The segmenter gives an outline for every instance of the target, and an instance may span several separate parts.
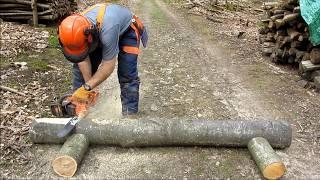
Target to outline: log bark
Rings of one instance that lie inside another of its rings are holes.
[[[277,14],[272,16],[269,18],[273,21],[275,21],[277,19],[282,19],[284,16],[284,14]]]
[[[86,135],[89,139],[90,143],[94,144],[115,145],[125,147],[161,146],[214,146],[237,147],[246,147],[248,142],[254,137],[265,137],[274,148],[281,148],[290,147],[292,135],[290,124],[282,121],[256,120],[206,120],[162,119],[153,119],[147,120],[143,119],[135,120],[106,120],[99,122],[94,122],[88,119],[83,119],[76,125],[75,132]],[[42,119],[35,119],[31,126],[30,135],[32,142],[37,143],[60,143],[65,140],[51,135],[56,134],[63,128],[63,121],[54,124],[55,118],[44,118]],[[64,122],[68,121],[69,118],[65,118]]]
[[[62,137],[64,138],[57,137],[58,132],[60,132],[71,118],[39,118],[41,119],[36,119],[32,122],[30,132],[29,130],[29,134],[30,140],[31,138],[34,143],[47,143],[60,144],[65,142],[67,138],[68,137]]]
[[[278,29],[283,26],[285,25],[285,21],[282,20],[282,19],[278,19],[274,21],[275,25],[276,25],[276,29]]]
[[[263,50],[263,54],[267,56],[272,54],[273,50],[273,48],[271,47],[264,47]]]
[[[296,62],[300,63],[302,60],[305,54],[305,51],[299,51],[299,49],[296,53],[296,55],[295,62]]]
[[[66,15],[66,14],[70,13],[71,10],[70,1],[66,0],[47,0],[43,1],[43,0],[37,2],[36,0],[0,0],[0,3],[4,5],[0,7],[1,10],[0,17],[1,18],[5,20],[32,20],[32,22],[36,22],[37,21],[36,17],[38,16],[38,19],[53,20]]]
[[[33,19],[33,26],[38,26],[38,17],[37,4],[37,0],[31,0],[32,3],[31,4]]]
[[[283,13],[287,10],[277,9],[275,10],[274,11],[274,15],[281,14],[285,14]]]
[[[270,30],[267,28],[260,28],[259,30],[259,34],[263,34],[263,35],[268,33]]]
[[[288,48],[284,48],[283,53],[281,58],[284,59],[288,59],[289,55],[289,51]]]
[[[285,15],[283,19],[284,22],[288,23],[297,19],[300,15],[299,13],[292,13],[294,14]]]
[[[300,13],[300,6],[298,6],[293,9],[293,13]]]
[[[268,28],[271,29],[275,29],[276,26],[274,22],[273,21],[269,21]]]
[[[295,56],[298,50],[295,48],[290,48],[288,53],[289,53],[290,56]]]
[[[87,150],[89,145],[89,141],[87,137],[85,135],[81,134],[73,134],[73,135],[69,137],[63,145],[59,153],[55,158],[52,163],[53,170],[60,176],[67,177],[71,177],[75,174],[80,163]]]
[[[320,48],[313,48],[310,53],[310,61],[314,64],[320,64]]]
[[[274,37],[275,33],[269,32],[267,34],[267,42],[275,42],[275,41]]]
[[[291,39],[291,40],[295,40],[298,39],[299,35],[301,35],[301,33],[297,31],[292,28],[287,28],[287,33]]]
[[[264,42],[263,45],[264,48],[274,47],[275,45],[275,43],[271,42]]]
[[[278,44],[279,48],[283,48],[292,42],[291,38],[288,36],[284,37],[284,38],[282,42],[280,41],[277,42],[279,45]]]
[[[316,65],[311,62],[312,61],[306,60],[308,61],[301,61],[299,65],[299,68],[300,72],[306,72],[311,71],[320,70],[320,64]]]
[[[310,60],[310,53],[305,53],[302,59],[302,61],[305,61]]]
[[[248,144],[248,148],[252,156],[259,168],[263,175],[266,179],[277,179],[283,176],[286,170],[285,166],[282,161],[280,157],[276,153],[265,138],[260,137],[256,137],[251,140]]]
[[[31,1],[23,0],[0,0],[0,2],[15,3],[30,5],[33,3]],[[49,9],[50,7],[50,5],[41,3],[37,3],[37,6],[40,7]]]
[[[264,23],[269,23],[270,20],[271,22],[271,19],[262,19],[261,22]]]
[[[303,43],[299,41],[292,41],[290,45],[291,48],[297,48],[301,47]]]

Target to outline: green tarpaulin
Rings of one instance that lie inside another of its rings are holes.
[[[300,0],[300,2],[301,14],[303,18],[308,25],[309,26],[310,38],[311,43],[315,46],[320,44],[320,0]]]

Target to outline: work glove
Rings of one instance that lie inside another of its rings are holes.
[[[83,88],[85,87],[81,87],[79,88],[74,92],[72,96],[73,100],[81,102],[85,102],[89,101],[90,95],[91,97],[92,92],[85,89]]]

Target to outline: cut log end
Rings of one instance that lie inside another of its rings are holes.
[[[56,158],[54,159],[52,165],[53,169],[59,176],[68,177],[72,177],[75,173],[77,170],[77,168],[81,161],[89,145],[89,141],[87,137],[85,135],[81,134],[73,134],[65,142]]]
[[[262,171],[264,177],[271,180],[276,179],[278,179],[283,176],[286,170],[285,165],[281,162],[276,162],[274,163],[273,163],[267,166],[266,167],[263,171],[263,173]]]
[[[273,149],[269,143],[265,138],[260,137],[256,137],[251,140],[248,144],[248,148],[252,156],[259,168],[264,177],[268,179],[278,179],[283,176],[286,170],[285,166],[282,161],[280,157]]]
[[[76,160],[70,156],[66,155],[62,155],[64,156],[59,156],[53,160],[52,165],[54,172],[56,172],[59,176],[66,177],[72,177],[75,173],[77,170],[77,165],[78,167]]]

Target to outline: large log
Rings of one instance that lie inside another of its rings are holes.
[[[289,147],[291,143],[292,133],[290,125],[283,121],[255,120],[195,120],[161,119],[153,119],[147,120],[143,119],[135,120],[106,120],[97,122],[87,119],[83,119],[76,125],[75,132],[86,135],[89,139],[90,143],[94,144],[115,145],[125,147],[158,146],[214,146],[237,147],[246,147],[248,142],[253,138],[258,136],[266,138],[274,148],[282,148]],[[65,140],[52,135],[59,132],[69,119],[67,118],[59,123],[55,122],[55,118],[34,119],[31,126],[30,135],[31,141],[35,143],[60,143]]]
[[[251,140],[248,144],[248,148],[252,156],[259,168],[263,175],[266,179],[277,179],[283,176],[286,170],[285,166],[280,158],[272,148],[266,139],[261,137],[256,137]]]
[[[75,173],[83,157],[87,150],[89,145],[89,141],[87,137],[85,135],[81,134],[73,134],[73,135],[69,137],[63,145],[59,153],[53,161],[52,164],[53,170],[59,175],[65,177],[72,177]]]

